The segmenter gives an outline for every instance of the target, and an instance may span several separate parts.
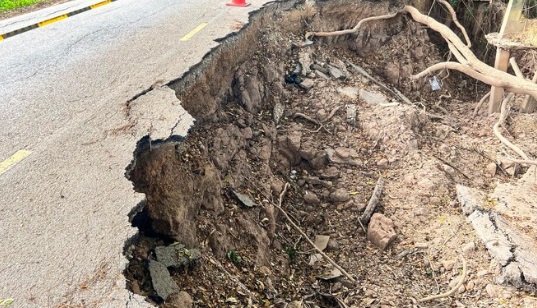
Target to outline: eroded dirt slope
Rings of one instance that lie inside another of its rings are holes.
[[[534,298],[520,291],[496,285],[493,279],[498,269],[476,237],[456,201],[455,183],[490,191],[497,181],[511,181],[509,170],[489,167],[498,148],[490,129],[496,118],[483,116],[470,117],[476,102],[484,92],[472,82],[454,73],[442,80],[441,91],[432,91],[428,80],[410,83],[409,76],[442,59],[442,54],[423,27],[403,17],[365,27],[356,35],[319,40],[308,46],[300,47],[305,29],[335,29],[352,27],[362,18],[387,12],[390,8],[387,3],[343,2],[318,5],[299,4],[289,9],[268,10],[253,17],[248,28],[231,43],[207,58],[196,73],[170,84],[197,122],[186,139],[161,143],[140,142],[135,159],[126,172],[136,191],[144,193],[148,197],[133,220],[141,233],[126,250],[131,262],[125,273],[130,289],[168,307],[190,302],[199,307],[247,306],[340,307],[468,306],[475,307],[535,305]],[[166,299],[156,289],[148,268],[148,259],[156,261],[155,247],[181,244],[188,249],[198,249],[201,257],[188,266],[169,270],[175,287]],[[386,183],[377,211],[391,220],[397,236],[383,251],[371,243],[358,221],[380,176]],[[314,259],[315,250],[289,223],[276,208],[285,183],[290,185],[281,205],[309,238],[330,236],[324,251],[354,277],[356,282],[334,272],[327,261]],[[461,254],[468,263],[468,276],[457,295],[419,305],[417,300],[431,294],[441,293],[455,286],[462,269]],[[358,72],[357,65],[389,87],[400,91],[415,104],[408,105]],[[517,127],[514,131],[525,130],[525,135],[517,135],[531,153],[536,153],[535,131]],[[534,115],[514,115],[519,118],[535,122]]]

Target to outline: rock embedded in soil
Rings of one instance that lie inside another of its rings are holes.
[[[351,199],[351,197],[346,189],[341,188],[331,193],[329,197],[330,201],[335,202],[345,202]]]
[[[170,267],[177,268],[183,267],[189,265],[199,259],[201,256],[200,252],[196,249],[186,249],[184,245],[177,244],[179,245],[159,246],[154,249],[156,260],[168,268]]]
[[[378,105],[387,104],[388,102],[387,97],[382,94],[378,92],[376,92],[368,91],[364,89],[360,89],[359,92],[359,98],[363,101],[369,104],[374,105]]]
[[[316,205],[320,204],[321,201],[318,196],[314,193],[310,191],[306,191],[304,195],[304,200],[306,204]]]
[[[162,306],[162,308],[191,308],[193,305],[193,300],[189,293],[185,292],[186,291],[182,291],[171,295],[168,299]]]
[[[355,87],[339,87],[338,89],[337,87],[337,92],[345,97],[349,98],[353,100],[357,99],[358,98],[359,88]],[[351,105],[354,106],[356,105]]]
[[[354,166],[361,166],[363,163],[358,159],[359,155],[354,149],[339,147],[335,149],[329,148],[325,149],[327,156],[329,161],[335,164],[349,165]]]
[[[394,224],[392,220],[384,215],[379,213],[374,213],[370,221],[367,232],[367,239],[373,244],[382,250],[384,250],[396,239],[397,235],[394,228]]]
[[[179,291],[179,289],[176,283],[172,278],[166,266],[158,261],[149,259],[148,268],[152,283],[153,288],[155,291],[157,296],[163,300],[167,300],[170,295]]]
[[[345,79],[346,77],[346,75],[339,69],[335,67],[330,65],[326,65],[326,67],[328,70],[330,76],[336,79]]]
[[[248,195],[231,190],[231,193],[232,195],[240,204],[241,205],[247,208],[252,208],[256,206],[257,205]]]

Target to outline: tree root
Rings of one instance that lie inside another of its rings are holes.
[[[282,191],[279,196],[279,200],[277,206],[275,203],[274,206],[279,210],[280,210],[289,223],[304,237],[309,244],[330,263],[336,268],[351,281],[356,282],[356,279],[353,277],[333,260],[317,247],[314,243],[299,226],[294,223],[289,216],[285,210],[283,210],[282,205],[283,199],[287,190],[289,186],[289,183],[286,183]]]
[[[459,62],[453,62],[449,61],[433,65],[422,72],[412,77],[412,79],[417,79],[433,73],[433,72],[446,69],[452,69],[457,70],[469,76],[492,86],[503,88],[511,92],[529,95],[537,100],[537,85],[528,80],[521,79],[508,73],[494,68],[479,60],[467,45],[447,26],[428,16],[423,14],[415,8],[411,6],[405,6],[400,11],[390,14],[365,18],[360,21],[355,27],[351,29],[329,32],[306,32],[306,40],[313,36],[333,36],[356,33],[363,23],[371,21],[391,19],[400,14],[409,14],[417,22],[427,26],[441,35],[448,44],[449,49]],[[442,4],[449,5],[447,2]]]
[[[420,302],[424,302],[442,298],[448,297],[454,294],[462,285],[463,284],[467,274],[467,265],[466,261],[462,255],[460,257],[462,261],[463,267],[463,269],[460,280],[458,282],[452,289],[444,293],[443,293],[436,295],[429,296],[418,300]]]
[[[501,111],[500,116],[498,120],[493,127],[493,132],[498,139],[505,145],[516,153],[524,159],[520,160],[509,158],[504,158],[516,163],[522,164],[533,165],[537,165],[537,161],[531,160],[527,154],[519,147],[511,142],[506,138],[502,135],[499,129],[500,125],[503,125],[509,113],[509,103],[513,98],[515,94],[511,93],[502,101],[501,107]]]
[[[479,110],[486,100],[490,97],[491,91],[489,91],[483,96],[474,109],[472,116],[474,118],[476,117]]]

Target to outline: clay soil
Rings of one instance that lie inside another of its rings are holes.
[[[350,28],[361,18],[386,13],[390,7],[387,3],[339,2],[316,6],[304,4],[257,13],[244,33],[196,68],[200,73],[168,85],[176,90],[185,107],[198,121],[186,139],[152,144],[141,142],[134,161],[127,173],[136,191],[146,193],[147,199],[134,222],[141,234],[126,246],[126,253],[131,261],[125,273],[130,290],[148,297],[149,301],[168,307],[180,307],[181,300],[173,296],[163,303],[155,294],[146,265],[154,247],[178,242],[201,251],[202,257],[195,265],[172,273],[179,289],[189,294],[195,307],[529,307],[537,305],[535,297],[523,291],[494,283],[498,269],[462,213],[455,194],[455,184],[461,184],[491,191],[497,183],[515,181],[519,175],[493,163],[506,152],[491,132],[498,115],[486,116],[484,109],[475,117],[471,115],[477,102],[487,90],[485,86],[453,72],[440,75],[442,90],[432,91],[428,79],[412,83],[408,77],[445,58],[442,47],[434,44],[427,29],[405,17],[370,24],[356,35],[317,40],[312,45],[300,47],[304,31]],[[372,245],[358,221],[380,176],[386,183],[376,211],[392,219],[397,239],[384,250]],[[329,276],[333,269],[326,260],[310,261],[316,251],[290,224],[276,207],[285,182],[290,185],[281,205],[311,240],[320,235],[330,236],[325,252],[355,278],[354,282],[342,275]],[[508,122],[508,137],[520,144],[532,157],[537,154],[536,115],[518,113],[515,107]],[[313,72],[298,72],[297,77],[312,83],[309,89],[292,82],[294,70],[304,66],[329,64],[343,72],[347,77],[326,79]],[[468,276],[457,294],[421,304],[418,299],[450,290],[462,274],[462,255],[468,264]],[[414,103],[410,106],[355,71],[350,63],[359,65],[388,87],[398,89]],[[256,204],[247,208],[233,196],[233,192],[243,193]],[[355,120],[348,116],[354,105],[357,111]],[[367,98],[367,93],[376,93],[376,99]]]

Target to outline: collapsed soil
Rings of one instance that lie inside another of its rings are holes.
[[[495,285],[494,278],[499,266],[491,262],[486,250],[476,237],[456,201],[455,184],[459,183],[489,191],[498,183],[517,179],[502,168],[492,173],[489,166],[503,150],[491,131],[497,116],[471,116],[476,103],[487,89],[455,73],[441,75],[442,90],[432,91],[428,80],[410,83],[409,76],[443,59],[438,47],[432,43],[426,29],[406,18],[371,24],[356,35],[319,40],[307,47],[299,47],[304,32],[313,29],[351,28],[361,18],[388,12],[388,4],[341,2],[314,6],[299,5],[289,10],[273,10],[252,21],[243,42],[211,59],[200,76],[190,80],[187,88],[181,81],[169,86],[176,88],[184,106],[198,121],[185,140],[153,144],[141,143],[127,174],[137,190],[148,196],[136,223],[141,234],[127,250],[130,263],[125,273],[130,290],[157,301],[146,265],[154,247],[178,242],[200,250],[202,257],[194,266],[173,272],[173,278],[181,290],[188,293],[197,307],[250,306],[283,307],[291,303],[308,307],[344,307],[467,306],[476,307],[537,305],[535,299],[522,291]],[[392,219],[398,237],[384,252],[371,244],[358,220],[380,176],[386,183],[377,211]],[[344,277],[325,278],[332,268],[327,261],[310,262],[315,250],[275,208],[285,183],[291,184],[281,205],[312,240],[317,235],[331,236],[325,252],[356,279],[355,283]],[[512,113],[510,124],[512,136],[532,157],[537,153],[535,115]],[[346,74],[346,79],[324,78],[309,71],[298,77],[313,83],[309,90],[287,80],[298,63],[304,68],[312,63],[333,65]],[[468,277],[456,295],[419,305],[417,299],[449,290],[461,273],[461,253],[468,263]],[[416,105],[406,105],[360,74],[352,70],[352,64],[360,65],[382,82],[403,92]],[[384,93],[385,102],[373,102],[355,94],[365,90],[369,93]],[[244,194],[256,203],[252,208],[244,207],[233,195],[235,191]],[[348,119],[348,106],[357,106],[357,120]],[[174,296],[162,305],[174,307]],[[253,295],[248,294],[236,281],[243,284]]]

